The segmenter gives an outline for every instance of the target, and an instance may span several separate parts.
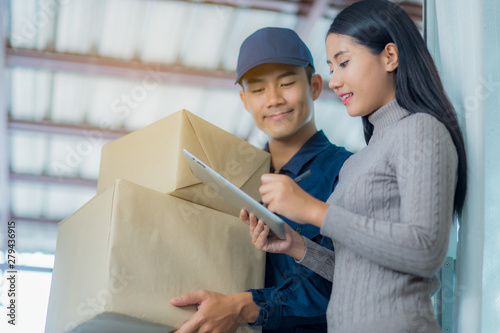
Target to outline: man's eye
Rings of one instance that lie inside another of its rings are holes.
[[[262,88],[258,89],[254,89],[250,91],[253,93],[258,93],[263,92],[264,89]]]
[[[293,85],[296,81],[291,81],[293,82],[284,83],[281,85],[285,87]]]

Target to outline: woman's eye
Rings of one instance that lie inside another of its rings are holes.
[[[344,68],[346,67],[349,62],[349,60],[348,60],[346,61],[345,61],[341,63],[340,63],[339,67]]]

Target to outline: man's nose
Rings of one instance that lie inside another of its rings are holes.
[[[272,87],[267,90],[267,97],[268,105],[271,107],[276,105],[280,105],[284,103],[284,99],[282,93],[279,88],[273,87]]]

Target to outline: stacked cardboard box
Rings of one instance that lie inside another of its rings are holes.
[[[182,154],[182,148],[187,149],[252,196],[257,199],[261,174],[269,170],[270,155],[183,109],[174,114],[146,127],[105,145],[102,152],[97,195],[75,213],[60,223],[47,319],[46,332],[169,332],[175,330],[193,315],[196,309],[192,307],[178,308],[170,304],[169,299],[184,293],[205,289],[227,294],[241,292],[247,289],[263,287],[265,255],[252,246],[247,227],[237,218],[238,211],[193,176]],[[259,330],[245,325],[239,328],[238,332],[255,332]]]

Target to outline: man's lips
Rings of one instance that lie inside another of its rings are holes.
[[[285,117],[289,115],[293,110],[287,110],[285,111],[280,111],[271,113],[264,116],[264,118],[268,118],[273,120],[277,120]]]

